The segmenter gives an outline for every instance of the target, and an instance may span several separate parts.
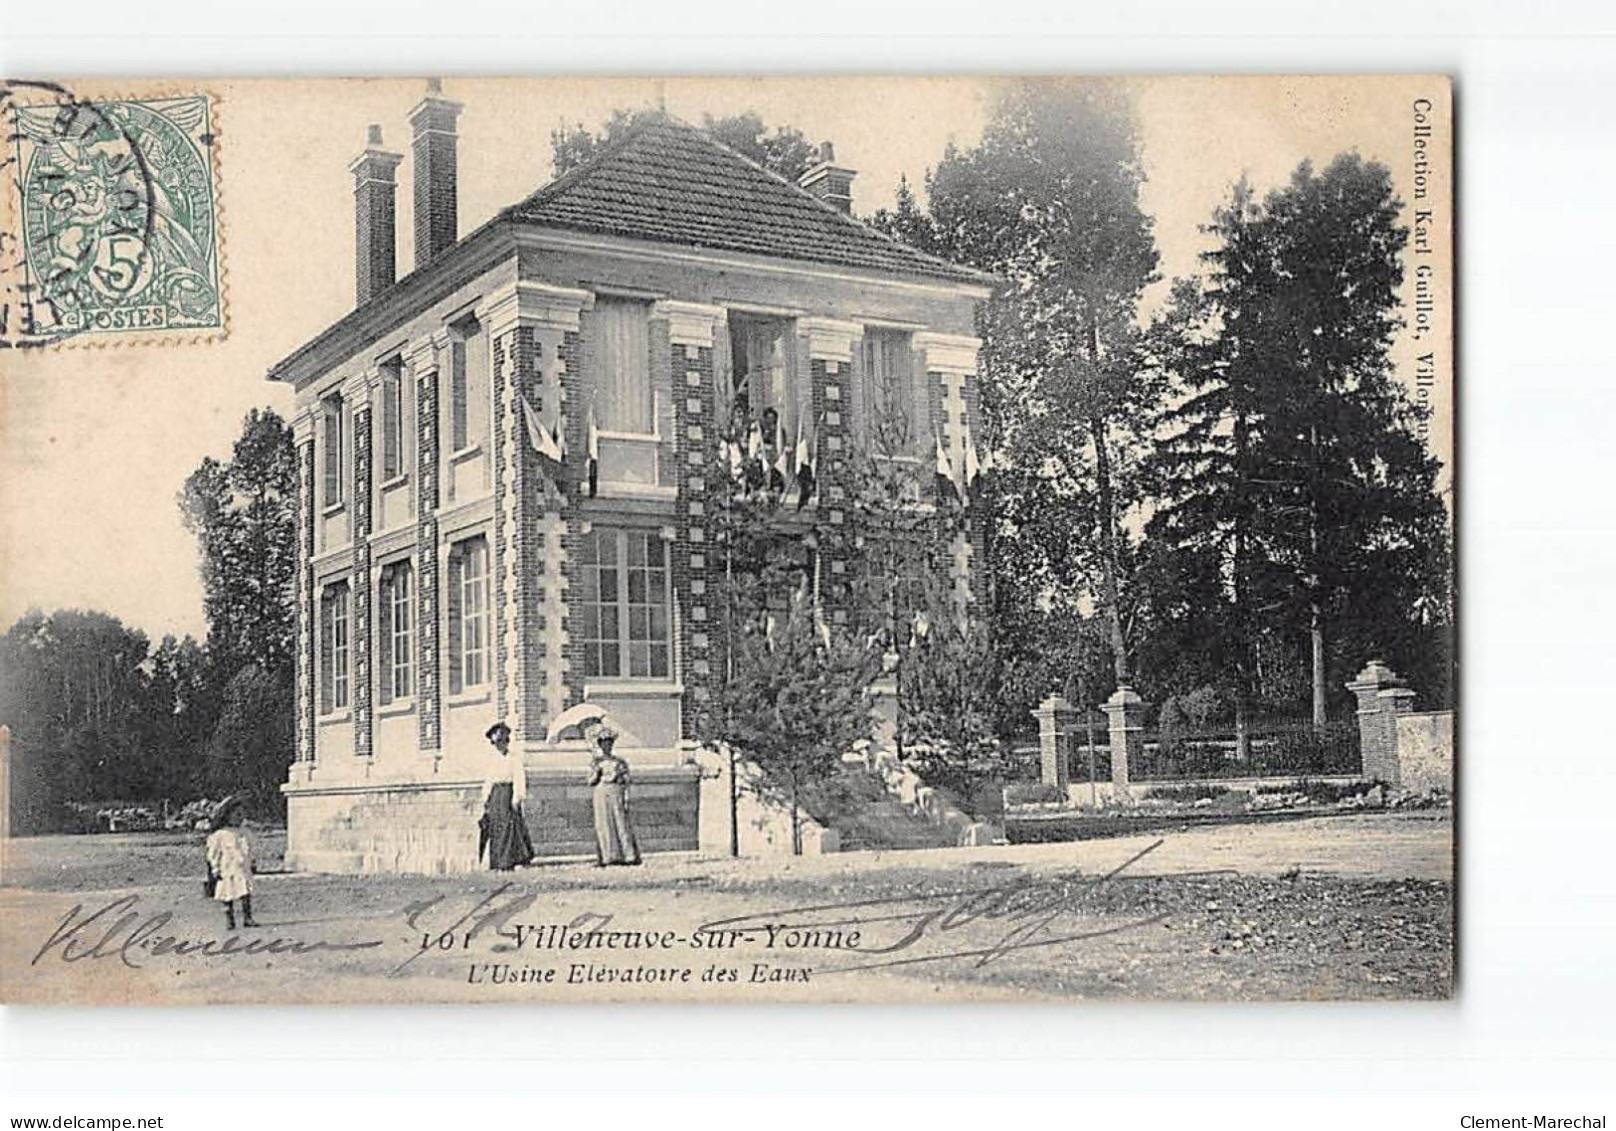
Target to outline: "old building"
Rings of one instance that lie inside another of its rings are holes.
[[[852,451],[867,434],[872,403],[909,415],[918,466],[939,442],[961,462],[976,413],[974,313],[989,291],[987,278],[900,245],[850,217],[851,173],[826,157],[793,186],[693,128],[664,116],[642,122],[595,159],[458,238],[456,211],[456,121],[463,108],[434,88],[413,111],[415,270],[395,282],[395,172],[403,157],[384,150],[379,129],[354,163],[358,307],[269,371],[296,388],[295,441],[300,472],[296,758],[287,787],[290,865],[319,870],[451,870],[476,867],[476,802],[488,755],[482,732],[496,718],[509,722],[529,773],[529,822],[541,854],[584,849],[583,743],[546,738],[562,711],[589,702],[609,711],[625,734],[618,747],[635,769],[635,818],[650,849],[728,845],[701,803],[689,718],[714,670],[709,587],[715,574],[703,513],[712,444],[736,411],[777,423],[788,437],[811,419],[821,453]],[[834,507],[838,488],[827,466],[814,505]],[[968,572],[974,548],[963,538],[955,560]]]

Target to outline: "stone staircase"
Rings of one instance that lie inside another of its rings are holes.
[[[949,832],[928,820],[914,814],[899,800],[888,793],[879,776],[872,771],[851,767],[832,780],[828,798],[816,807],[816,817],[839,833],[840,851],[893,851],[954,846],[955,841]]]

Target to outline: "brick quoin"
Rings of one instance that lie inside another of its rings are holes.
[[[417,597],[417,678],[416,697],[419,746],[423,750],[441,749],[441,713],[442,691],[439,668],[439,628],[438,527],[436,512],[439,505],[438,393],[439,371],[435,354],[425,369],[417,375],[418,469],[419,487],[416,550],[416,568],[419,579]]]
[[[371,612],[372,602],[370,533],[372,528],[371,463],[372,409],[367,405],[356,409],[353,419],[353,481],[352,536],[353,556],[351,590],[353,597],[353,623],[351,632],[354,754],[368,758],[373,753],[373,727],[371,663]]]
[[[670,548],[671,578],[678,611],[676,648],[685,692],[681,704],[682,734],[694,734],[697,716],[712,695],[715,672],[723,657],[715,643],[721,623],[714,608],[712,545],[705,537],[699,544],[690,540],[691,527],[705,527],[710,456],[716,428],[712,347],[678,345],[670,347],[675,426],[674,471],[677,493],[674,542]],[[706,610],[704,619],[696,620],[696,609]]]
[[[507,590],[506,565],[508,555],[515,555],[515,546],[508,545],[504,519],[517,505],[513,496],[519,488],[506,482],[506,459],[513,459],[519,467],[521,460],[521,445],[514,453],[507,450],[506,432],[510,413],[519,413],[519,378],[508,362],[513,351],[515,330],[493,337],[490,346],[492,410],[490,429],[490,455],[492,471],[492,521],[489,535],[491,575],[490,586],[494,628],[492,644],[492,675],[494,714],[495,719],[506,719],[509,704],[506,683],[508,641],[518,627],[507,614],[506,594]]]
[[[979,613],[990,616],[988,587],[989,571],[986,541],[986,524],[990,519],[976,492],[969,502],[966,533],[972,549],[969,583],[972,599]],[[977,447],[980,458],[982,441],[982,415],[977,375],[967,375],[962,384],[962,396],[965,406],[966,435]]]
[[[316,714],[315,654],[318,617],[313,613],[314,589],[313,569],[315,508],[315,443],[311,438],[299,445],[298,454],[299,480],[299,532],[297,546],[297,595],[299,614],[299,634],[295,676],[298,704],[298,760],[311,763],[315,758]]]
[[[563,364],[562,397],[568,440],[568,472],[561,513],[565,528],[562,538],[562,559],[560,566],[566,597],[562,628],[564,639],[561,658],[564,690],[558,707],[562,710],[585,701],[584,644],[570,631],[576,620],[575,611],[580,603],[577,563],[584,534],[584,518],[580,501],[587,495],[587,405],[582,388],[582,375],[591,372],[594,350],[588,333],[568,332],[563,339],[561,354]]]
[[[836,524],[836,515],[846,515],[847,463],[852,445],[849,423],[852,414],[850,365],[816,358],[809,361],[810,393],[813,416],[819,430],[816,490],[819,497],[818,507],[824,521]],[[845,622],[848,616],[849,589],[854,567],[843,552],[835,551],[826,555],[820,570],[821,599],[834,621]]]

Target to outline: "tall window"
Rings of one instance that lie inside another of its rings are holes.
[[[381,621],[380,691],[383,704],[413,695],[414,605],[413,570],[409,562],[399,562],[387,567],[382,573],[380,597]]]
[[[398,361],[383,364],[381,383],[381,415],[382,477],[384,482],[394,479],[404,471],[403,456],[405,448],[404,418],[402,392],[402,367]]]
[[[480,536],[463,541],[454,547],[450,558],[451,620],[451,693],[487,684],[491,678],[490,651],[491,629],[489,552],[486,539]]]
[[[332,394],[322,400],[321,426],[323,434],[323,502],[327,507],[338,504],[344,500],[343,435],[343,402],[340,395]]]
[[[913,454],[917,447],[916,407],[909,334],[902,332],[868,329],[863,340],[863,367],[866,416],[872,449],[883,454]]]
[[[648,304],[642,301],[603,297],[598,299],[592,317],[599,377],[598,389],[601,427],[622,432],[648,433],[654,430],[652,393],[649,368]]]
[[[321,707],[324,714],[346,709],[350,702],[350,644],[349,585],[344,581],[326,587],[322,592],[321,607]]]
[[[452,450],[458,451],[486,442],[490,412],[490,361],[487,336],[482,327],[475,319],[469,318],[455,324],[451,335],[450,352],[449,428]]]
[[[587,678],[668,678],[671,673],[671,641],[667,547],[657,532],[596,530],[585,538],[581,551],[583,636]]]

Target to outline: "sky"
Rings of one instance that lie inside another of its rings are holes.
[[[224,338],[204,343],[52,348],[0,355],[0,627],[30,608],[102,608],[152,636],[205,633],[196,543],[182,524],[176,500],[185,479],[204,457],[227,458],[247,410],[263,405],[289,416],[292,392],[263,378],[268,367],[353,307],[352,160],[363,147],[367,124],[381,124],[387,147],[408,153],[408,113],[426,89],[424,79],[129,82],[116,84],[119,95],[205,89],[216,95],[222,246],[229,325]],[[833,139],[839,164],[858,170],[852,193],[858,215],[890,204],[901,175],[918,187],[950,142],[967,147],[980,138],[999,80],[983,78],[834,78],[798,76],[738,79],[444,79],[444,93],[464,103],[459,152],[460,231],[462,235],[551,179],[550,132],[565,122],[598,126],[616,106],[662,105],[686,121],[756,109],[768,125],[796,125],[812,140]],[[1164,280],[1146,300],[1159,300],[1172,277],[1193,273],[1207,240],[1198,230],[1243,175],[1260,189],[1280,186],[1303,158],[1322,164],[1347,149],[1387,164],[1404,199],[1413,195],[1412,103],[1423,94],[1447,105],[1445,84],[1410,76],[1368,79],[1202,78],[1132,79],[1146,172],[1141,205],[1153,217]],[[1445,464],[1451,461],[1451,383],[1445,350],[1440,352],[1432,449]],[[412,263],[409,160],[399,170],[400,275]],[[1411,389],[1417,343],[1405,332],[1393,354]],[[1431,199],[1439,199],[1447,181],[1447,158],[1437,157]],[[67,83],[80,97],[95,97],[95,83]]]

